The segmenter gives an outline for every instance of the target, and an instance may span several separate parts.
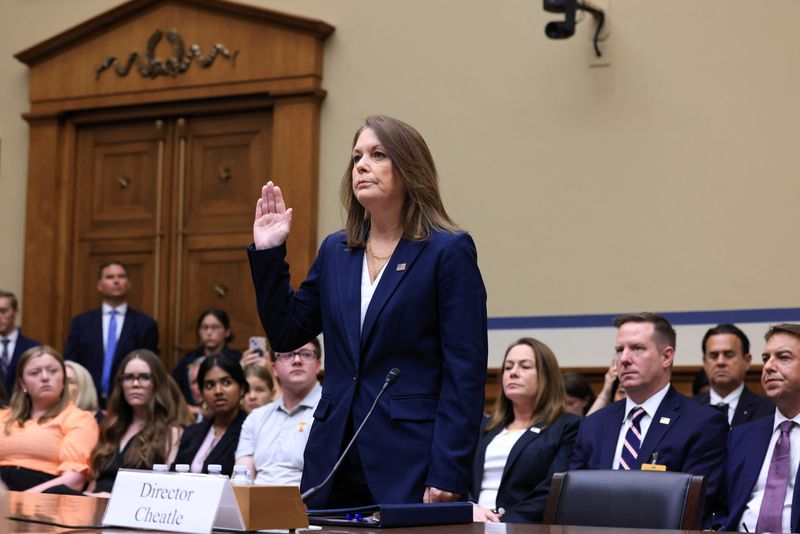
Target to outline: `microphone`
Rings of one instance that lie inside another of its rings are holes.
[[[392,368],[387,374],[383,385],[373,402],[370,409],[355,432],[344,451],[340,456],[332,469],[324,480],[319,484],[302,493],[301,496],[302,501],[305,502],[310,498],[317,494],[329,481],[336,472],[358,436],[367,421],[370,417],[379,400],[387,388],[393,384],[398,378],[401,371],[397,368]]]

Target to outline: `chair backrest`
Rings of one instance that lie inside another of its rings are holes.
[[[583,470],[554,474],[544,516],[544,524],[614,527],[697,530],[701,528],[706,481],[703,476],[671,472],[608,470]]]

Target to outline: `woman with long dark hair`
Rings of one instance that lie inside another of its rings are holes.
[[[478,502],[474,507],[474,521],[539,523],[542,519],[553,473],[566,471],[581,418],[565,411],[565,392],[563,380],[555,355],[547,345],[533,338],[521,338],[509,347],[504,356],[501,379],[501,393],[490,416],[485,421],[475,458],[473,471],[472,496]]]
[[[200,358],[216,354],[226,354],[237,359],[241,358],[241,353],[227,347],[234,337],[231,329],[229,316],[224,310],[216,308],[208,308],[199,314],[196,324],[196,331],[199,344],[195,350],[182,357],[178,362],[172,372],[172,376],[179,386],[184,396],[185,401],[192,407],[197,406],[192,394],[189,381],[189,371],[193,363]]]
[[[248,384],[238,360],[225,355],[207,356],[199,366],[198,380],[205,403],[211,413],[211,417],[188,427],[183,434],[174,464],[189,464],[191,473],[207,473],[209,464],[221,464],[223,474],[230,475],[233,470],[236,450],[242,425],[247,414],[240,404],[248,390]]]
[[[171,464],[175,457],[185,421],[181,419],[183,400],[175,386],[171,386],[171,380],[158,356],[148,350],[142,349],[129,353],[121,362],[107,407],[106,417],[101,426],[100,439],[92,455],[92,481],[87,489],[89,493],[102,495],[111,491],[119,468],[152,469],[153,464]]]

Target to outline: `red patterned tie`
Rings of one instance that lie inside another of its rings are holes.
[[[790,472],[790,431],[795,423],[789,419],[779,424],[780,435],[776,442],[769,467],[767,480],[756,528],[757,532],[771,532],[778,533],[782,532],[782,516]]]

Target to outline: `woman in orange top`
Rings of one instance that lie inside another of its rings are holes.
[[[92,450],[98,439],[98,427],[93,415],[76,407],[70,400],[65,385],[65,363],[60,353],[48,346],[37,346],[26,351],[22,356],[16,369],[16,381],[9,408],[0,410],[0,477],[10,490],[41,492],[53,486],[64,485],[76,490],[82,489],[89,473],[89,461]]]

